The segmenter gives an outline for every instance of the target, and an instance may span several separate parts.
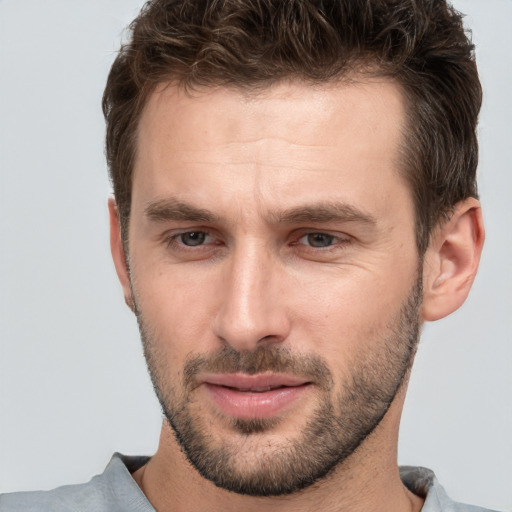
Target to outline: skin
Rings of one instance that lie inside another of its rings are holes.
[[[353,365],[383,348],[371,345],[386,332],[417,279],[419,260],[414,237],[414,211],[411,193],[399,170],[399,150],[406,111],[400,89],[388,80],[377,80],[314,87],[300,82],[281,83],[255,96],[229,89],[208,89],[188,94],[175,86],[159,87],[149,99],[139,124],[129,235],[129,270],[121,239],[115,203],[110,201],[112,253],[127,303],[141,314],[157,344],[158,358],[170,384],[180,381],[186,359],[228,346],[238,351],[252,351],[267,344],[284,348],[292,353],[319,356],[329,365],[335,392],[344,389]],[[321,481],[299,493],[277,498],[248,497],[222,490],[200,476],[183,455],[166,421],[163,425],[159,448],[151,461],[133,476],[156,510],[314,510],[389,511],[420,510],[423,501],[406,490],[399,479],[396,451],[400,416],[406,389],[403,385],[377,429],[366,439],[356,452]],[[454,311],[464,302],[476,272],[484,236],[479,202],[469,199],[457,205],[450,220],[436,230],[424,259],[421,321],[436,320]],[[194,410],[206,422],[216,442],[230,442],[249,466],[263,453],[271,455],[285,440],[297,438],[317,406],[318,394],[309,391],[281,411],[277,427],[259,436],[237,436],[202,387],[194,395]],[[211,219],[185,220],[168,213],[178,203],[209,211]],[[311,207],[338,205],[338,215],[320,219],[311,216]],[[204,245],[184,246],[182,233],[207,232]],[[309,233],[326,233],[329,237],[329,247],[312,247]],[[301,210],[302,216],[288,214]]]

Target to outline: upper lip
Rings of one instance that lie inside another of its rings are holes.
[[[311,382],[306,379],[285,374],[261,374],[251,375],[239,373],[232,373],[230,374],[215,374],[207,375],[201,378],[201,383],[209,384],[250,391],[257,391],[268,390],[283,387],[295,387]]]

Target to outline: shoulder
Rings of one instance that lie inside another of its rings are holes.
[[[496,512],[489,509],[461,503],[453,501],[447,494],[431,470],[423,467],[403,466],[400,469],[400,476],[405,486],[413,493],[426,499],[421,512]]]
[[[57,512],[72,511],[91,511],[96,510],[100,512],[108,510],[106,503],[108,503],[108,499],[103,492],[102,486],[95,486],[94,479],[85,484],[64,486],[48,491],[42,491],[20,492],[0,495],[0,512],[27,512],[47,510],[51,510]]]
[[[142,465],[147,458],[138,457],[132,458],[115,454],[103,473],[94,477],[88,483],[64,486],[48,491],[19,492],[0,495],[0,512],[31,512],[40,511],[65,512],[103,512],[117,510],[130,511],[149,512],[154,510],[131,477],[129,468],[138,465]]]

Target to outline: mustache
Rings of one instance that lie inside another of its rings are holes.
[[[241,373],[252,375],[268,372],[286,374],[307,379],[313,382],[325,390],[330,390],[333,381],[331,373],[323,359],[315,355],[293,354],[286,348],[270,345],[258,347],[254,350],[238,351],[230,346],[224,346],[219,350],[211,353],[192,356],[184,363],[183,375],[184,383],[187,389],[191,389],[197,386],[197,376],[206,373]]]

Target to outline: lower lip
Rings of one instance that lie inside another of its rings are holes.
[[[231,417],[243,419],[269,418],[278,414],[291,404],[299,399],[309,388],[311,384],[305,384],[293,387],[284,387],[262,392],[240,391],[236,389],[205,383],[205,387],[213,401],[223,414]]]

